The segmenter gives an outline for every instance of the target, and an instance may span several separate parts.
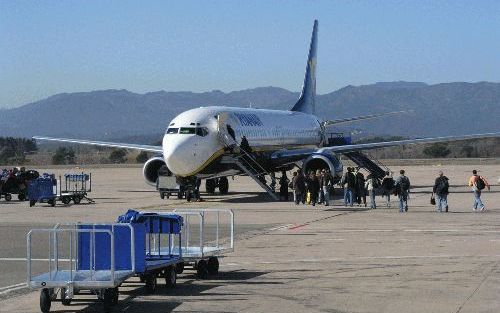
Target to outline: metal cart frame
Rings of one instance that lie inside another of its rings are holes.
[[[198,278],[205,279],[210,275],[217,275],[219,270],[219,258],[222,258],[226,254],[234,251],[234,212],[230,209],[176,209],[172,212],[184,217],[184,226],[182,230],[184,241],[182,248],[182,255],[183,263],[178,266],[178,273],[182,273],[185,265],[191,265],[197,272]],[[216,214],[215,233],[215,241],[207,241],[205,222],[207,214]],[[222,242],[220,237],[221,215],[225,215],[229,216],[230,231],[229,244]],[[193,222],[199,224],[199,240],[197,245],[190,245],[190,239],[192,235],[191,229],[194,217],[198,219]]]

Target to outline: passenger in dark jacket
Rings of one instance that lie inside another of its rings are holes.
[[[294,191],[294,195],[295,203],[296,204],[298,205],[300,201],[303,205],[305,202],[305,197],[306,189],[305,178],[300,169],[299,171],[297,171],[292,180],[292,187]]]
[[[358,167],[356,170],[355,176],[356,180],[355,185],[355,191],[356,203],[359,205],[357,206],[361,205],[361,201],[363,200],[363,203],[366,208],[366,201],[365,182],[365,178],[363,174]]]
[[[314,172],[312,172],[309,177],[307,181],[307,190],[310,194],[310,199],[313,206],[316,204],[319,190],[319,181],[317,177]]]
[[[442,212],[444,208],[444,210],[448,213],[448,208],[447,197],[449,193],[449,179],[445,176],[444,176],[442,171],[438,171],[438,177],[435,179],[435,183],[433,189],[433,193],[435,197],[436,203],[436,205],[438,212]]]
[[[285,171],[282,171],[282,175],[279,181],[280,187],[280,201],[288,201],[288,189],[289,179],[288,179]]]

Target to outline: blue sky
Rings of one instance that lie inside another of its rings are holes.
[[[57,93],[109,89],[125,89],[141,93],[160,90],[173,91],[207,91],[218,89],[225,92],[263,86],[276,86],[299,92],[301,87],[313,20],[319,19],[319,40],[317,89],[319,93],[327,93],[347,85],[360,85],[383,81],[405,80],[432,83],[459,81],[500,81],[500,1],[123,1],[16,1],[0,0],[0,107],[13,107],[44,98]]]

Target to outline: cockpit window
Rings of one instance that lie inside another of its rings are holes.
[[[208,135],[208,129],[205,127],[200,127],[196,128],[196,133],[198,136],[202,136],[203,137],[207,135]]]
[[[168,128],[166,134],[177,134],[179,129],[180,128]]]
[[[182,127],[181,129],[180,127],[180,132],[178,133],[183,134],[195,134],[196,130],[196,128],[186,127]]]

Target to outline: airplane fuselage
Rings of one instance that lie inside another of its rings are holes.
[[[163,139],[163,156],[167,166],[176,176],[185,177],[196,175],[208,168],[224,153],[224,144],[220,138],[220,133],[225,133],[233,138],[237,143],[241,143],[241,137],[245,135],[253,151],[260,152],[270,152],[285,149],[293,149],[317,147],[322,139],[322,131],[321,124],[316,116],[300,112],[275,110],[214,106],[212,107],[203,107],[186,111],[180,114],[172,120],[167,129]]]

